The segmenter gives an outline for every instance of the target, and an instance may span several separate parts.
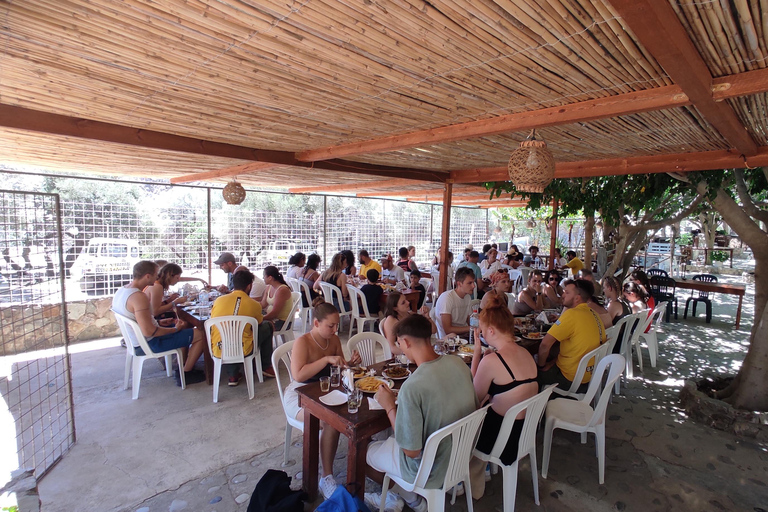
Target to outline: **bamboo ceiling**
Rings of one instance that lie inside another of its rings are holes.
[[[437,142],[352,152],[339,158],[301,158],[314,150],[549,109],[646,92],[671,90],[666,106],[612,107],[617,114],[593,114],[599,107],[539,130],[560,163],[621,159],[639,159],[730,150],[736,157],[768,144],[768,76],[748,74],[768,68],[768,4],[762,0],[716,1],[669,1],[671,20],[658,15],[670,34],[670,53],[679,46],[679,55],[662,55],[629,13],[639,5],[661,4],[664,0],[444,0],[427,3],[410,0],[299,0],[286,3],[272,0],[10,0],[0,10],[0,105],[62,116],[66,131],[43,119],[27,126],[18,113],[0,119],[0,162],[48,169],[131,176],[177,178],[202,173],[206,180],[225,183],[233,174],[246,185],[276,187],[314,186],[360,194],[410,192],[415,196],[439,193],[450,171],[503,167],[528,129],[514,129],[476,136],[455,135]],[[149,138],[145,130],[187,138],[191,150],[175,150],[164,144],[142,146]],[[690,77],[704,77],[700,85],[678,80],[685,68],[670,63],[691,64]],[[384,187],[385,178],[418,178],[413,184]],[[255,161],[272,162],[271,166],[236,174]],[[702,99],[695,86],[702,85],[712,97]],[[82,119],[103,123],[88,130]],[[124,142],[121,127],[137,140]],[[209,152],[208,143],[225,148]]]

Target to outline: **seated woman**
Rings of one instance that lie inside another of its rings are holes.
[[[311,331],[298,338],[294,343],[291,355],[291,373],[294,380],[284,390],[284,408],[287,415],[303,422],[304,412],[299,406],[298,388],[308,383],[317,381],[322,376],[329,376],[331,365],[358,365],[362,360],[357,350],[353,353],[350,360],[346,361],[343,354],[341,343],[336,333],[339,329],[340,317],[334,306],[324,301],[321,296],[313,300],[313,325]],[[340,433],[321,421],[320,448],[320,457],[322,465],[322,475],[319,486],[326,500],[332,495],[337,485],[333,475],[333,463]]]
[[[532,270],[529,275],[528,286],[519,293],[517,301],[512,312],[513,316],[524,316],[535,312],[539,312],[544,309],[544,301],[543,294],[541,289],[543,280],[542,273],[538,270]]]
[[[491,287],[485,294],[483,297],[480,305],[481,309],[484,309],[493,297],[497,297],[502,303],[508,306],[509,298],[506,294],[510,292],[511,288],[511,283],[508,271],[502,270],[498,270],[498,271],[490,275]]]
[[[623,290],[623,296],[630,306],[632,313],[636,313],[646,309],[648,309],[648,295],[644,287],[632,281],[625,283]]]
[[[487,252],[487,256],[479,265],[482,272],[483,278],[487,278],[501,268],[502,262],[497,259],[498,251],[492,248]]]
[[[350,277],[356,277],[358,273],[357,269],[355,266],[355,258],[354,253],[350,250],[344,250],[340,252],[344,256],[345,262],[344,271],[343,269],[344,274]]]
[[[286,277],[290,278],[294,278],[298,279],[298,275],[306,264],[306,256],[303,252],[298,252],[289,259],[288,263],[290,267],[286,273]]]
[[[551,270],[546,273],[546,280],[543,288],[544,302],[545,308],[554,309],[561,307],[563,303],[562,300],[563,289],[560,284],[561,278],[557,270]]]
[[[656,303],[654,297],[650,294],[651,288],[650,284],[650,280],[645,272],[641,270],[634,270],[630,275],[631,281],[638,285],[642,287],[645,293],[646,299],[646,308],[652,310],[655,308]]]
[[[176,293],[166,296],[165,295],[170,286],[176,285],[179,282],[182,272],[181,266],[171,263],[167,263],[160,268],[157,279],[152,285],[148,286],[143,290],[149,299],[150,303],[150,313],[157,320],[159,325],[163,326],[174,325],[176,316],[173,310],[177,304],[185,301],[185,298]]]
[[[627,301],[621,295],[621,288],[616,278],[607,275],[602,282],[603,293],[608,301],[607,310],[611,317],[611,325],[615,325],[624,317],[633,313]]]
[[[292,306],[291,288],[286,283],[280,271],[274,266],[266,266],[263,272],[264,281],[267,286],[260,301],[264,314],[263,321],[272,321],[275,331],[280,330],[288,319]]]
[[[495,443],[505,415],[509,409],[520,402],[532,397],[538,393],[537,368],[533,358],[527,350],[515,343],[513,330],[514,318],[506,305],[497,296],[493,296],[479,315],[479,333],[495,351],[488,351],[485,356],[480,343],[475,344],[471,368],[475,390],[480,404],[490,401],[491,406],[488,411],[479,435],[476,448],[483,453],[490,453]],[[507,465],[516,460],[519,441],[524,421],[525,412],[516,417],[509,439],[501,455],[501,461]],[[483,471],[486,464],[478,459],[473,459],[470,465],[473,498],[483,496],[485,486]]]
[[[382,333],[388,342],[393,355],[403,353],[401,349],[396,345],[395,327],[399,321],[412,314],[417,314],[411,310],[410,303],[404,294],[397,292],[391,292],[387,298],[384,312],[385,318],[381,324]],[[431,322],[433,335],[438,329],[429,315],[429,309],[425,306],[420,309],[418,314],[425,316]]]
[[[603,323],[604,327],[607,328],[612,326],[612,318],[610,314],[597,300],[595,296],[593,296],[588,299],[587,304],[600,318]]]
[[[212,287],[204,279],[196,277],[188,277],[179,277],[178,282],[186,282],[197,281],[201,282],[204,288],[209,289]],[[159,260],[154,260],[160,269],[161,268],[170,262],[166,261],[168,260],[158,259]]]
[[[322,295],[322,289],[319,282],[324,282],[335,285],[340,289],[342,296],[344,311],[350,311],[349,292],[346,287],[347,279],[343,271],[346,266],[346,259],[342,253],[338,253],[333,256],[331,264],[329,268],[321,274],[320,278],[314,282],[313,289]],[[341,309],[337,298],[334,294],[333,302],[337,309]]]
[[[311,300],[318,296],[318,292],[313,289],[315,283],[320,275],[317,269],[321,261],[321,259],[319,255],[312,253],[307,259],[306,265],[298,274],[298,279],[307,285],[310,291]],[[306,297],[302,294],[303,307],[310,307],[310,302],[308,302]]]

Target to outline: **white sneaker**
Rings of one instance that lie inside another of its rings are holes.
[[[322,477],[319,481],[319,487],[323,495],[326,500],[332,496],[335,491],[337,487],[337,483],[332,475],[327,475],[326,477]]]
[[[392,492],[387,492],[384,512],[402,512],[405,504],[403,500],[396,494]],[[371,510],[373,512],[379,511],[380,507],[381,497],[380,493],[364,493],[364,502]]]
[[[414,503],[406,503],[414,512],[428,512],[428,505],[427,500],[420,496],[419,495]]]

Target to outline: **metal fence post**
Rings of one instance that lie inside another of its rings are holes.
[[[211,190],[209,186],[206,190],[207,190],[207,261],[206,266],[208,269],[208,284],[212,283],[212,270],[211,266],[212,256],[212,249],[211,245],[212,241],[211,226]]]
[[[327,196],[323,196],[323,261],[327,267],[328,263],[327,262]]]

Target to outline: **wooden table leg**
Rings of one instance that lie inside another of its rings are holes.
[[[312,415],[305,409],[304,414],[303,455],[303,489],[308,495],[310,503],[317,498],[318,486],[319,452],[319,419]]]
[[[347,485],[354,482],[358,484],[357,489],[357,494],[362,500],[364,497],[365,490],[366,466],[366,455],[369,442],[369,438],[355,440],[350,437],[348,446],[347,467]]]
[[[737,312],[735,327],[738,330],[740,326],[741,312],[742,309],[743,295],[739,295],[739,301],[738,305]]]

